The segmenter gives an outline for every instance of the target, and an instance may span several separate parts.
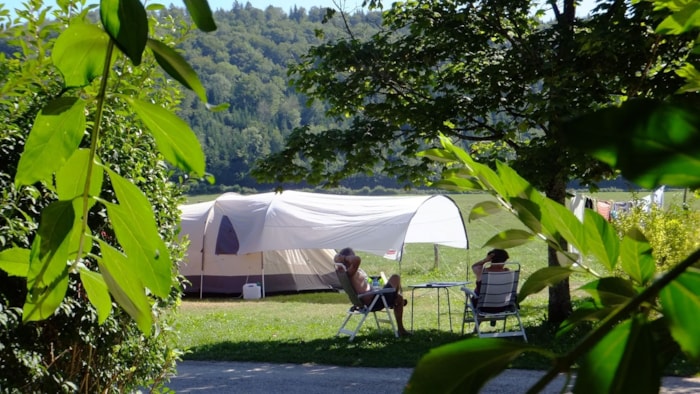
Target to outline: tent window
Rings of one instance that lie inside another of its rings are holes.
[[[230,220],[227,216],[223,216],[217,237],[215,253],[218,255],[221,254],[237,254],[239,247],[239,241],[234,228]]]

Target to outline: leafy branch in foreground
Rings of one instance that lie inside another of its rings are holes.
[[[656,269],[649,244],[638,228],[629,232],[620,240],[611,224],[589,209],[581,223],[569,210],[542,195],[508,166],[498,163],[496,171],[476,161],[445,137],[441,137],[443,149],[433,149],[423,152],[424,156],[446,164],[449,168],[434,186],[456,191],[475,190],[491,193],[498,198],[499,206],[492,203],[477,204],[470,214],[470,220],[503,209],[513,213],[528,230],[506,230],[485,243],[493,247],[509,247],[540,239],[557,250],[563,267],[548,267],[537,271],[523,284],[518,301],[576,272],[583,272],[594,276],[594,280],[580,288],[591,296],[592,302],[580,308],[561,326],[560,332],[585,320],[600,321],[587,337],[565,355],[555,355],[534,346],[495,340],[469,339],[462,343],[448,345],[431,353],[420,362],[407,388],[407,392],[421,392],[429,387],[444,387],[446,392],[477,392],[487,381],[508,366],[509,361],[526,351],[536,351],[552,359],[553,367],[530,391],[537,392],[560,372],[571,373],[576,362],[579,366],[574,392],[658,392],[664,367],[670,358],[659,356],[659,349],[668,349],[667,338],[671,337],[691,360],[700,361],[700,342],[694,334],[700,330],[700,322],[687,319],[700,313],[700,271],[689,267],[700,259],[700,250],[694,252],[665,275],[655,279]],[[560,238],[566,239],[585,255],[594,257],[605,266],[610,276],[601,276],[584,265],[574,263],[578,256],[571,254],[558,242]],[[465,369],[448,376],[430,374],[431,370],[446,368],[459,359],[458,365],[470,365],[474,352],[482,353],[481,369]],[[627,277],[613,277],[618,264]]]
[[[136,67],[141,65],[143,52],[148,47],[162,68],[206,102],[205,92],[195,73],[179,54],[163,43],[148,37],[149,28],[146,10],[138,0],[102,0],[99,9],[103,28],[76,19],[56,39],[50,58],[63,77],[63,93],[43,107],[35,118],[15,175],[15,187],[29,186],[39,182],[55,192],[58,198],[43,210],[38,231],[30,250],[14,247],[0,252],[0,267],[11,275],[26,277],[28,290],[22,316],[24,322],[43,320],[52,315],[65,299],[70,274],[79,274],[90,301],[96,308],[101,324],[111,312],[111,296],[134,319],[143,333],[150,334],[153,320],[151,296],[166,299],[171,291],[173,267],[167,245],[160,236],[153,209],[142,191],[96,154],[104,134],[105,112],[108,105],[128,105],[131,112],[148,128],[161,154],[177,168],[200,176],[204,175],[204,156],[196,136],[184,122],[171,112],[151,103],[129,95],[110,94],[109,88],[114,62],[120,52],[126,55]],[[89,211],[98,203],[105,207],[116,238],[116,245],[96,237],[88,224]],[[216,29],[207,2],[185,2],[193,19],[203,31]],[[80,148],[88,123],[86,114],[89,108],[94,114],[89,131],[89,149]],[[103,198],[103,184],[111,187],[115,201]],[[96,94],[90,96],[91,85],[96,79],[99,83]]]

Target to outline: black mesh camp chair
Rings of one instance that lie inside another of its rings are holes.
[[[385,296],[386,294],[395,292],[397,290],[389,287],[373,290],[367,293],[357,294],[346,272],[346,268],[343,264],[335,263],[336,267],[336,273],[345,293],[347,294],[352,304],[347,313],[347,315],[337,333],[336,336],[343,334],[349,335],[349,341],[353,341],[363,324],[369,314],[372,313],[378,329],[381,329],[380,323],[390,324],[395,336],[399,336],[398,331]],[[360,319],[354,329],[345,328],[354,316],[358,316]],[[365,305],[360,298],[368,295],[373,295],[370,305]],[[377,316],[378,312],[382,316]]]
[[[464,334],[464,327],[468,324],[474,324],[474,331],[480,337],[501,337],[522,336],[526,343],[527,339],[519,313],[519,307],[517,303],[517,295],[520,267],[519,263],[506,263],[505,267],[509,271],[499,272],[483,272],[479,294],[466,287],[462,287],[466,297],[462,328],[462,334]],[[485,332],[481,330],[480,324],[487,321],[494,325],[499,321],[503,322],[502,328],[496,328],[496,331]],[[518,322],[515,327],[507,327],[508,317]]]

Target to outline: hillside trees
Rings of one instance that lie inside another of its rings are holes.
[[[259,161],[255,174],[265,181],[294,181],[307,178],[330,186],[353,174],[374,172],[379,166],[386,175],[397,177],[405,185],[421,184],[436,168],[434,163],[414,160],[415,153],[433,144],[440,133],[452,138],[482,160],[508,159],[514,168],[551,199],[563,205],[568,181],[577,179],[588,185],[612,173],[610,168],[565,142],[567,119],[630,97],[666,97],[680,86],[679,78],[669,71],[689,54],[688,40],[681,36],[661,40],[649,29],[659,18],[648,2],[602,1],[587,19],[577,16],[575,0],[549,2],[554,8],[555,19],[545,24],[531,15],[536,2],[524,0],[454,1],[421,0],[394,4],[384,13],[383,30],[364,40],[351,34],[312,48],[292,70],[294,86],[309,97],[327,105],[327,115],[347,125],[319,131],[304,127],[296,128],[287,141],[285,149]],[[567,279],[549,288],[548,320],[557,325],[572,312]],[[548,247],[549,266],[559,266],[561,256]]]
[[[89,21],[84,1],[63,3],[52,13],[39,0],[32,0],[18,13],[20,24],[9,23],[1,33],[15,51],[10,57],[3,57],[0,90],[0,115],[4,121],[0,133],[0,322],[0,387],[7,392],[130,392],[145,386],[159,387],[173,370],[180,354],[173,336],[173,310],[181,295],[176,263],[184,251],[177,241],[178,204],[182,202],[178,186],[169,181],[172,174],[166,160],[186,172],[203,173],[204,157],[193,133],[168,111],[176,107],[182,94],[174,78],[196,91],[203,92],[202,86],[173,51],[166,48],[177,40],[173,35],[156,36],[155,30],[183,33],[174,23],[150,21],[142,4],[103,1],[100,15],[105,31]],[[208,29],[215,28],[199,3],[197,24]],[[160,66],[172,73],[167,79]],[[146,44],[152,51],[143,56]]]
[[[325,9],[314,7],[309,10],[298,8],[288,17],[281,8],[269,7],[262,11],[235,1],[230,10],[215,11],[218,29],[213,35],[195,32],[178,46],[198,74],[204,85],[208,87],[207,96],[210,103],[230,103],[229,109],[210,116],[201,102],[191,92],[186,92],[180,114],[195,130],[207,154],[207,171],[215,177],[217,184],[260,188],[264,186],[249,174],[254,160],[281,149],[283,140],[297,127],[310,124],[313,131],[335,126],[337,121],[325,117],[322,103],[306,107],[306,97],[288,85],[287,65],[296,63],[311,46],[320,44],[324,39],[317,38],[315,32],[324,26],[326,40],[342,35],[343,23],[338,19],[322,25]],[[381,17],[378,12],[354,14],[349,20],[349,24],[366,36],[376,31]],[[178,8],[172,7],[160,14],[176,17],[184,12]],[[242,157],[247,151],[256,156]]]

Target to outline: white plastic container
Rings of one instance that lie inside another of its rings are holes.
[[[261,297],[261,286],[255,283],[247,283],[245,284],[244,284],[242,289],[243,293],[243,298],[247,300],[248,299],[260,299]]]

